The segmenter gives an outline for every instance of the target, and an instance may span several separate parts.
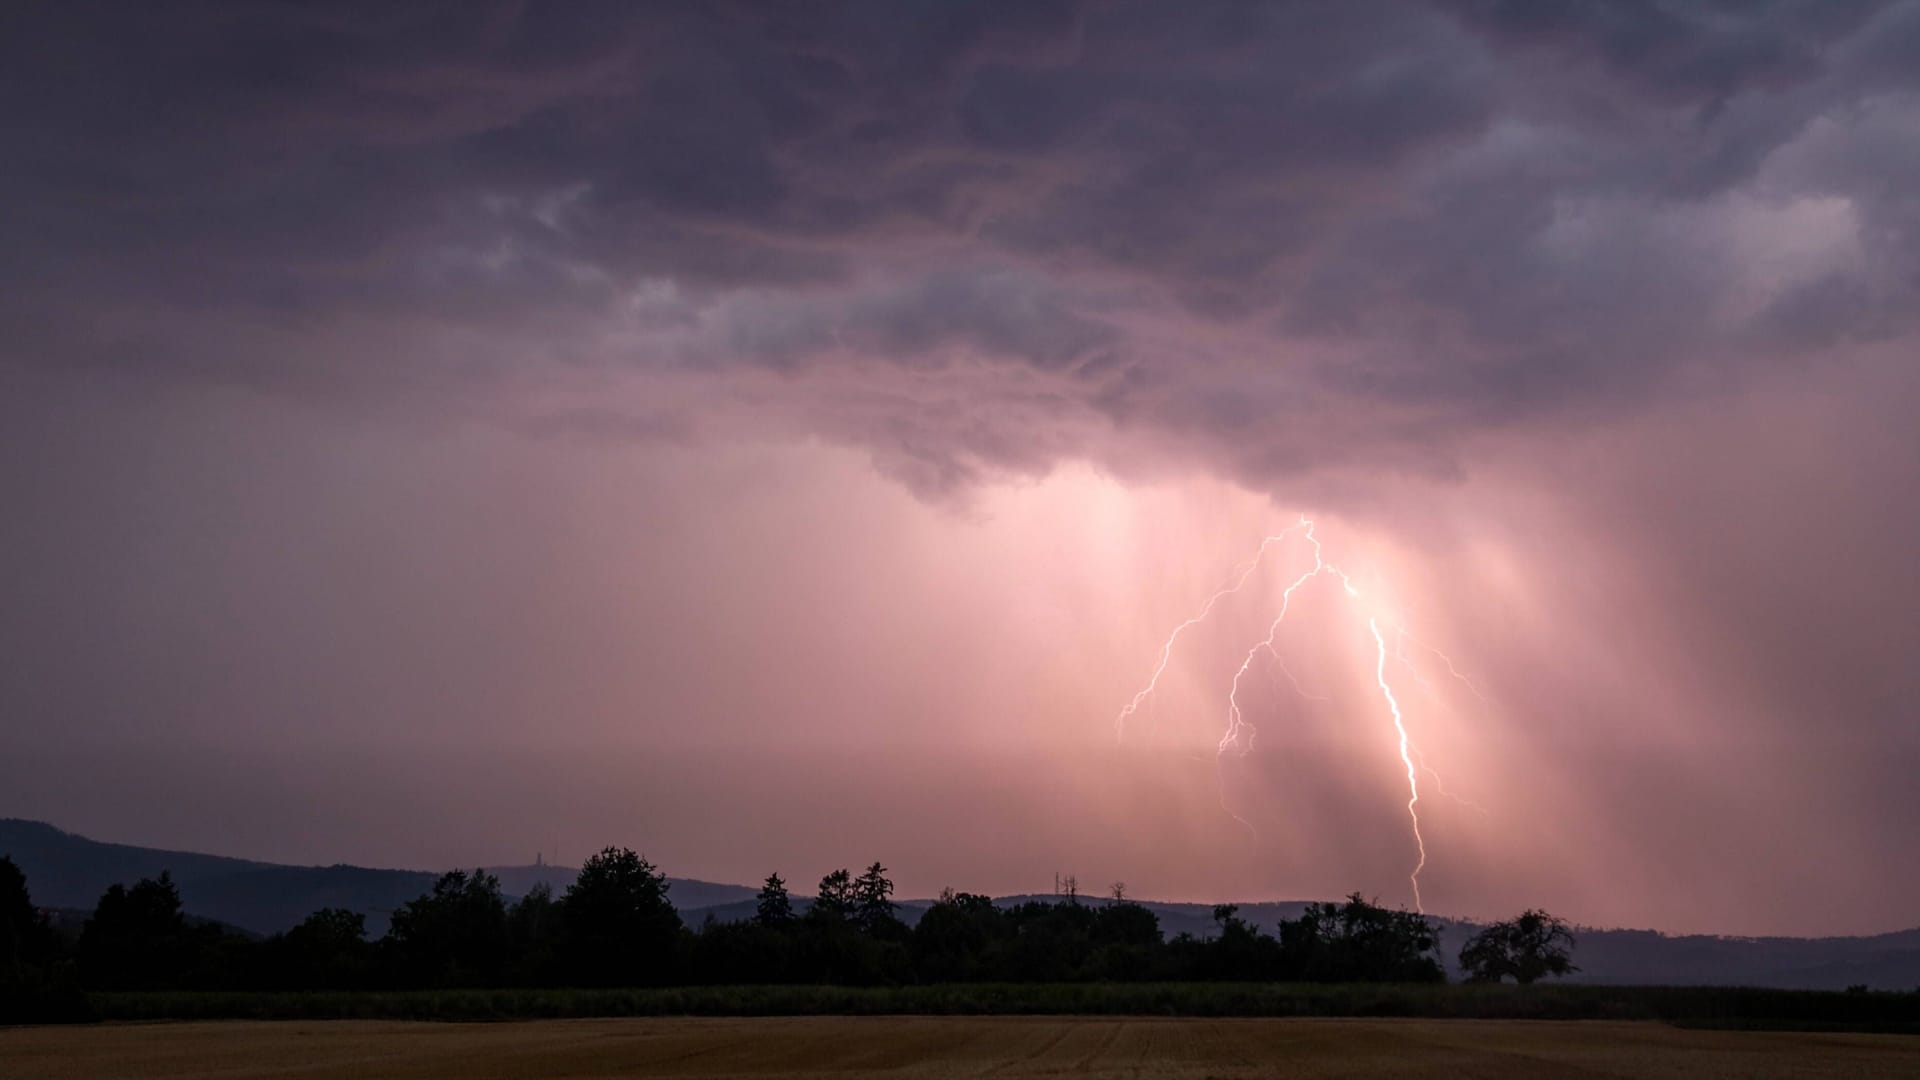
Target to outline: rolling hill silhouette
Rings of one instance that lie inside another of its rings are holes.
[[[91,910],[107,887],[170,871],[188,912],[261,935],[285,931],[322,906],[345,908],[366,914],[369,935],[384,935],[391,911],[428,891],[439,873],[418,870],[370,868],[348,865],[296,866],[95,841],[34,820],[0,819],[0,855],[10,855],[26,874],[35,904],[58,909]],[[503,892],[516,898],[542,882],[561,892],[576,876],[575,868],[521,865],[484,868],[500,877]],[[755,896],[755,889],[688,879],[671,879],[671,899],[683,911]]]
[[[108,886],[171,872],[188,913],[261,935],[284,931],[321,907],[341,907],[366,914],[370,936],[384,934],[391,911],[429,890],[437,872],[350,866],[298,866],[95,841],[34,820],[0,819],[0,855],[11,856],[26,874],[36,905],[73,912],[90,911]],[[1668,935],[1651,930],[1579,929],[1575,960],[1582,970],[1572,981],[1621,984],[1740,985],[1840,990],[1855,985],[1902,990],[1920,988],[1920,928],[1869,936],[1813,938]],[[756,888],[670,877],[670,898],[690,927],[752,917]],[[1139,901],[1157,915],[1165,935],[1210,936],[1214,929],[1211,904]],[[572,867],[519,865],[485,868],[501,878],[503,892],[516,898],[540,883],[562,892],[577,872]],[[1279,920],[1297,918],[1306,901],[1242,903],[1239,916],[1271,932]],[[1457,976],[1453,955],[1479,924],[1435,916],[1450,974]],[[932,900],[900,901],[897,915],[915,924]],[[1001,905],[1060,899],[1050,894],[998,897]],[[807,899],[795,896],[796,907],[805,908]]]

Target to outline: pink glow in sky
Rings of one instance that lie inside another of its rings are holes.
[[[1376,674],[1387,674],[1416,758],[1427,911],[1481,917],[1540,905],[1584,923],[1747,933],[1878,932],[1915,921],[1920,617],[1920,367],[1920,4],[1523,7],[1462,4],[899,5],[457,6],[451,9],[45,7],[10,18],[0,68],[15,131],[0,276],[0,810],[109,839],[286,860],[442,867],[634,845],[676,875],[745,882],[883,860],[905,894],[1044,891],[1057,870],[1159,899],[1412,898],[1406,764]],[[1115,716],[1152,677],[1164,643],[1274,533],[1306,515],[1361,597],[1314,578],[1238,685],[1252,749],[1218,755],[1234,677],[1312,553],[1293,538],[1178,639],[1154,691],[1115,739]]]

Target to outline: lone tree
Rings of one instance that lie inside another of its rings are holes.
[[[895,906],[890,899],[894,885],[885,875],[888,869],[876,860],[853,884],[854,918],[863,930],[872,932],[893,921]]]
[[[669,882],[653,864],[630,849],[609,847],[587,860],[560,902],[573,977],[590,985],[606,985],[665,982],[671,977],[677,942],[682,928],[681,918],[668,899]]]
[[[763,926],[779,926],[792,921],[794,915],[790,897],[784,881],[778,874],[769,874],[758,895],[758,903],[755,921]]]
[[[1469,982],[1498,983],[1510,975],[1520,984],[1530,984],[1545,975],[1562,976],[1580,970],[1569,961],[1576,940],[1564,920],[1541,910],[1529,909],[1514,919],[1496,923],[1484,929],[1467,943],[1460,952],[1459,959]]]

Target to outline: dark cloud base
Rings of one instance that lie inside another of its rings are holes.
[[[1920,9],[1910,3],[1325,3],[597,4],[35,4],[7,12],[0,80],[10,106],[4,308],[12,362],[383,396],[405,386],[430,404],[522,384],[710,374],[677,408],[709,412],[737,368],[771,369],[805,386],[739,413],[748,428],[809,430],[861,445],[930,492],[1133,440],[1213,464],[1260,486],[1327,466],[1445,458],[1466,432],[1628,412],[1674,389],[1676,369],[1720,364],[1722,384],[1757,366],[1907,333],[1920,269],[1920,216],[1896,175],[1913,173]],[[1792,207],[1820,199],[1845,208],[1850,257],[1774,268],[1756,284],[1736,240],[1786,228]],[[1022,428],[1047,415],[1083,434],[1015,449],[1023,434],[971,400],[1018,398]],[[636,406],[635,430],[694,426]],[[948,417],[927,422],[917,404],[950,389]],[[872,392],[854,403],[832,389],[852,378]],[[573,408],[529,421],[551,429]]]

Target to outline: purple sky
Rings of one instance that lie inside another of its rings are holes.
[[[286,860],[446,867],[635,845],[675,874],[744,882],[884,860],[905,893],[1045,891],[1057,870],[1167,900],[1319,898],[1356,890],[1412,904],[1408,763],[1416,763],[1427,910],[1489,916],[1542,905],[1584,923],[1752,933],[1868,932],[1915,924],[1920,880],[1920,573],[1920,2],[1573,2],[597,4],[16,4],[0,12],[0,599],[0,815],[38,817],[103,838]],[[1177,641],[1153,693],[1117,737],[1115,716],[1151,679],[1167,636],[1302,512],[1359,595],[1311,577],[1232,695],[1258,736],[1219,753],[1235,677],[1313,553],[1295,534]],[[1381,675],[1410,738],[1403,758]]]

